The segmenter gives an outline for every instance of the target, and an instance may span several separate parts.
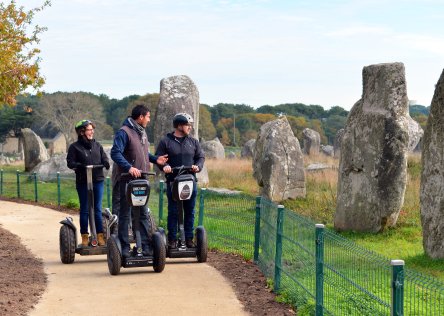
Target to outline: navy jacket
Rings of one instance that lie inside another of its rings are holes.
[[[204,153],[201,148],[198,140],[190,136],[185,136],[182,141],[176,139],[173,133],[169,133],[161,139],[156,150],[156,155],[163,155],[168,154],[168,164],[172,167],[188,166],[195,165],[199,167],[199,170],[202,170],[204,164],[205,158]],[[174,181],[175,174],[173,173],[171,174],[167,174],[165,175],[168,182]]]

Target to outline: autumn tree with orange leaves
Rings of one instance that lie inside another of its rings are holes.
[[[39,35],[47,29],[37,25],[33,26],[32,21],[35,14],[50,5],[50,1],[46,1],[39,7],[28,10],[25,10],[23,6],[17,6],[16,1],[12,0],[8,3],[0,2],[0,108],[4,105],[14,106],[16,103],[16,96],[23,92],[30,86],[38,92],[45,82],[43,77],[40,73],[39,63],[40,61],[39,55],[40,51],[36,46],[39,42]]]

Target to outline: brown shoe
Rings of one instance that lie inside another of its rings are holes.
[[[81,234],[82,241],[81,243],[81,247],[88,247],[89,243],[89,235],[87,234]]]
[[[105,246],[106,244],[104,237],[104,234],[102,233],[98,233],[97,236],[98,246]]]
[[[189,248],[195,248],[195,243],[194,245],[193,239],[189,238],[191,239],[187,238],[186,241],[186,247]]]

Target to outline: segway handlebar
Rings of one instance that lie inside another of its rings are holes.
[[[143,178],[147,179],[149,175],[150,176],[154,176],[157,174],[154,172],[141,172],[141,178]],[[132,179],[134,178],[130,173],[126,172],[122,173],[121,174],[121,178],[128,178]]]
[[[183,166],[185,165],[171,168],[173,172],[174,171],[184,171],[193,172],[192,166]]]

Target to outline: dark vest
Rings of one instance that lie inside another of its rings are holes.
[[[146,137],[143,145],[140,136],[136,131],[125,125],[120,128],[128,135],[128,142],[123,153],[124,158],[134,167],[138,169],[142,172],[150,172],[149,153],[149,143]],[[126,172],[122,169],[116,163],[113,167],[117,167],[117,172],[112,175],[116,177],[115,181],[119,181],[121,173]]]

